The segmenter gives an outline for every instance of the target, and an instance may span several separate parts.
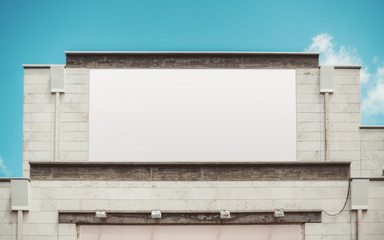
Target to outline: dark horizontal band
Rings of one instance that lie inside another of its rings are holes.
[[[186,224],[191,225],[202,225],[247,224],[260,224],[283,223],[321,223],[321,211],[304,211],[302,212],[299,211],[295,212],[284,212],[285,216],[280,218],[275,218],[272,212],[231,212],[231,218],[227,219],[220,219],[220,212],[214,213],[210,212],[206,213],[162,213],[162,217],[159,219],[152,219],[150,213],[107,213],[107,218],[96,218],[95,213],[63,212],[59,212],[59,223],[91,224],[101,224],[106,225],[110,224],[133,225],[182,225]]]
[[[137,163],[133,164],[119,163],[97,163],[93,162],[79,163],[63,163],[31,162],[30,175],[30,180],[77,181],[287,181],[310,180],[348,180],[350,177],[350,162],[338,162],[308,163],[302,162],[282,163],[278,164],[274,163],[194,163],[179,163],[175,164],[157,163]]]
[[[27,178],[9,177],[11,178],[1,177],[0,178],[0,182],[11,182],[13,180],[25,180],[29,181],[29,179]]]
[[[384,129],[384,125],[366,125],[364,126],[360,126],[360,129]]]
[[[292,69],[299,68],[319,68],[319,54],[287,53],[279,53],[221,52],[199,52],[195,53],[191,52],[136,52],[119,52],[115,53],[111,52],[107,53],[103,52],[98,53],[94,52],[89,53],[85,52],[66,52],[66,67],[71,68],[162,68],[183,68],[187,69],[202,68],[234,68],[238,69],[255,68],[269,68],[273,69],[284,68]]]

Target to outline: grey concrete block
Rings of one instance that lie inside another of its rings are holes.
[[[27,103],[25,104],[24,105],[24,113],[51,113],[55,111],[54,106],[54,104],[50,103],[44,103],[40,104],[34,103]]]
[[[50,94],[39,94],[31,93],[27,93],[25,94],[24,95],[24,103],[54,103],[55,101],[54,95]]]
[[[50,142],[24,142],[23,145],[23,150],[26,151],[51,151],[53,146],[54,145]]]
[[[359,131],[359,127],[360,123],[344,123],[330,122],[330,131],[335,132],[355,132]]]
[[[30,123],[39,122],[45,122],[49,123],[54,121],[54,114],[52,113],[43,113],[27,112],[29,113],[24,113],[24,122],[32,122]]]
[[[77,234],[76,228],[76,224],[72,223],[66,223],[68,224],[60,223],[59,225],[59,229],[58,231],[60,236],[76,236]]]
[[[317,150],[313,150],[311,151],[297,151],[297,160],[300,161],[318,161],[324,158],[321,157],[321,151]]]
[[[329,109],[330,112],[333,113],[360,113],[360,104],[353,103],[351,104],[330,104]]]
[[[89,75],[90,71],[90,68],[72,68],[67,66],[66,71],[66,76],[69,77],[71,77],[67,75]]]
[[[28,142],[28,141],[32,142],[47,141],[52,141],[54,136],[54,132],[42,132],[37,131],[39,132],[24,132],[23,137],[23,141]]]
[[[316,68],[297,68],[296,70],[296,74],[299,75],[314,75],[318,76],[319,74],[319,69],[318,67]]]
[[[52,122],[24,122],[23,127],[23,131],[26,132],[48,132],[53,131],[54,123]]]
[[[63,131],[74,132],[84,132],[88,131],[89,125],[88,123],[78,122],[62,122],[60,126],[60,131],[65,132]]]
[[[297,103],[305,103],[309,104],[313,103],[318,104],[320,103],[320,100],[323,96],[319,94],[307,93],[299,93],[296,95],[296,99]]]
[[[29,161],[47,161],[52,160],[51,156],[51,152],[49,151],[23,151],[23,159]]]
[[[297,85],[296,90],[296,92],[301,94],[302,93],[308,93],[306,94],[310,93],[315,94],[317,93],[320,94],[320,86],[318,85]]]
[[[319,75],[311,74],[305,75],[307,74],[300,74],[296,73],[296,83],[300,85],[319,85],[320,83]]]
[[[60,145],[60,149],[64,151],[87,151],[88,149],[88,142],[61,142]]]
[[[89,85],[87,84],[66,84],[65,89],[66,89],[66,93],[89,93]]]
[[[297,121],[297,123],[317,123],[321,121],[321,115],[318,113],[297,113],[296,117]]]
[[[339,93],[340,94],[334,94],[330,96],[330,102],[333,103],[344,103],[349,104],[353,103],[360,104],[360,94],[354,93],[343,94]]]
[[[297,135],[297,141],[300,142],[320,142],[320,132],[298,132]]]
[[[41,68],[24,68],[24,75],[45,75],[50,76],[50,69],[48,65],[47,67]]]
[[[88,118],[89,114],[87,113],[61,113],[60,116],[60,121],[63,122],[73,122],[84,123],[88,123]]]
[[[322,105],[314,103],[308,104],[299,103],[296,105],[296,109],[297,113],[317,113],[321,112],[321,111],[323,107]]]
[[[46,84],[24,84],[24,93],[41,93],[39,94],[49,93],[50,91],[50,85]]]
[[[89,104],[85,103],[61,103],[61,112],[64,113],[78,113],[89,112]]]
[[[351,93],[360,94],[360,84],[336,84],[334,85],[335,93],[333,94],[346,93]]]
[[[88,132],[61,132],[59,137],[60,139],[60,141],[71,142],[88,142]]]
[[[322,129],[320,123],[298,123],[297,126],[297,131],[300,132],[312,132],[321,131]]]
[[[329,117],[331,122],[338,122],[349,123],[353,123],[355,122],[360,123],[361,121],[361,116],[359,112],[351,113],[340,113],[330,112],[330,113]]]
[[[89,101],[89,95],[87,94],[72,94],[68,93],[70,94],[63,94],[61,101],[64,103],[88,103]]]
[[[39,84],[37,85],[43,84],[50,85],[50,76],[49,74],[45,75],[25,74],[24,77],[24,84],[26,85]]]

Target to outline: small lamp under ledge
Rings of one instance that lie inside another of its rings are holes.
[[[152,210],[151,214],[151,218],[158,219],[159,219],[163,216],[162,215],[160,210]]]

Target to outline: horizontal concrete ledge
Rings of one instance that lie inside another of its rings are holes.
[[[168,162],[131,162],[127,161],[123,162],[120,161],[116,162],[89,161],[84,161],[80,162],[76,161],[29,161],[29,165],[42,165],[40,164],[47,165],[72,165],[76,166],[81,165],[85,165],[89,166],[94,165],[166,165],[164,166],[171,165],[280,165],[284,164],[293,165],[325,165],[334,164],[349,165],[352,163],[349,161],[331,161],[333,162],[327,161],[277,161],[269,162],[271,161],[248,162],[240,162],[242,161],[236,162],[230,161],[226,162],[174,162],[176,161]]]
[[[276,218],[273,216],[273,212],[231,212],[231,219],[220,219],[220,212],[202,212],[198,213],[184,212],[175,213],[164,212],[161,219],[152,219],[149,212],[147,213],[119,213],[106,211],[108,218],[95,218],[95,212],[85,212],[81,213],[77,212],[59,212],[59,223],[90,224],[101,224],[106,225],[110,224],[121,225],[182,225],[186,224],[191,225],[210,225],[259,224],[288,223],[321,223],[321,211],[299,211],[285,212],[285,217],[281,218]]]
[[[201,214],[209,213],[218,214],[222,210],[167,210],[163,210],[159,209],[162,213],[183,214],[193,213],[194,214],[198,214],[203,213]],[[150,214],[152,210],[153,209],[149,210],[103,210],[109,213],[113,213],[134,214]],[[276,210],[272,209],[266,209],[262,210],[252,210],[254,211],[246,210],[241,210],[231,211],[231,213],[272,213]],[[93,211],[87,210],[60,210],[59,208],[58,212],[61,213],[79,213],[77,214],[86,213],[90,213],[95,214],[96,211],[99,211],[99,209]],[[284,212],[320,212],[323,210],[319,209],[302,209],[298,210],[292,209],[284,209]]]
[[[89,68],[93,69],[102,68],[140,68],[164,69],[168,68],[183,69],[199,69],[222,68],[245,69],[256,69],[260,68],[283,69],[310,68],[319,68],[319,53],[283,53],[275,52],[271,53],[261,52],[173,52],[66,52],[66,66],[70,68]]]
[[[318,181],[325,180],[337,181],[340,180],[349,180],[350,176],[350,162],[326,162],[317,164],[313,163],[283,163],[279,164],[271,163],[235,163],[215,164],[205,163],[201,164],[197,163],[192,164],[188,163],[171,164],[159,163],[139,163],[135,164],[117,163],[110,164],[106,163],[83,163],[79,164],[75,163],[44,163],[30,162],[30,179],[37,181],[289,181],[312,180]]]
[[[350,66],[346,65],[348,66],[334,66],[334,69],[361,69],[361,66],[359,65],[348,65]]]
[[[364,126],[360,126],[360,129],[384,129],[384,125],[366,125]]]
[[[30,180],[27,178],[20,178],[14,177],[8,178],[0,177],[0,182],[10,182],[12,180]]]
[[[52,66],[66,66],[63,64],[24,64],[22,65],[24,69],[33,68],[50,68]]]
[[[367,178],[371,181],[384,181],[384,176],[382,177]]]
[[[247,54],[258,55],[256,54],[269,55],[312,55],[319,56],[320,52],[264,52],[242,51],[65,51],[65,55],[72,54]]]

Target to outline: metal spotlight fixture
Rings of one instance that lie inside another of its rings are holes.
[[[282,209],[276,209],[274,213],[274,217],[276,218],[280,218],[285,217],[284,210]]]
[[[107,213],[105,211],[99,210],[101,211],[96,211],[95,215],[97,219],[98,218],[107,218]]]
[[[162,215],[160,210],[152,210],[151,214],[151,218],[158,219],[159,219],[163,216]]]
[[[220,213],[220,218],[223,219],[227,219],[231,218],[230,211],[226,210],[222,210]]]

